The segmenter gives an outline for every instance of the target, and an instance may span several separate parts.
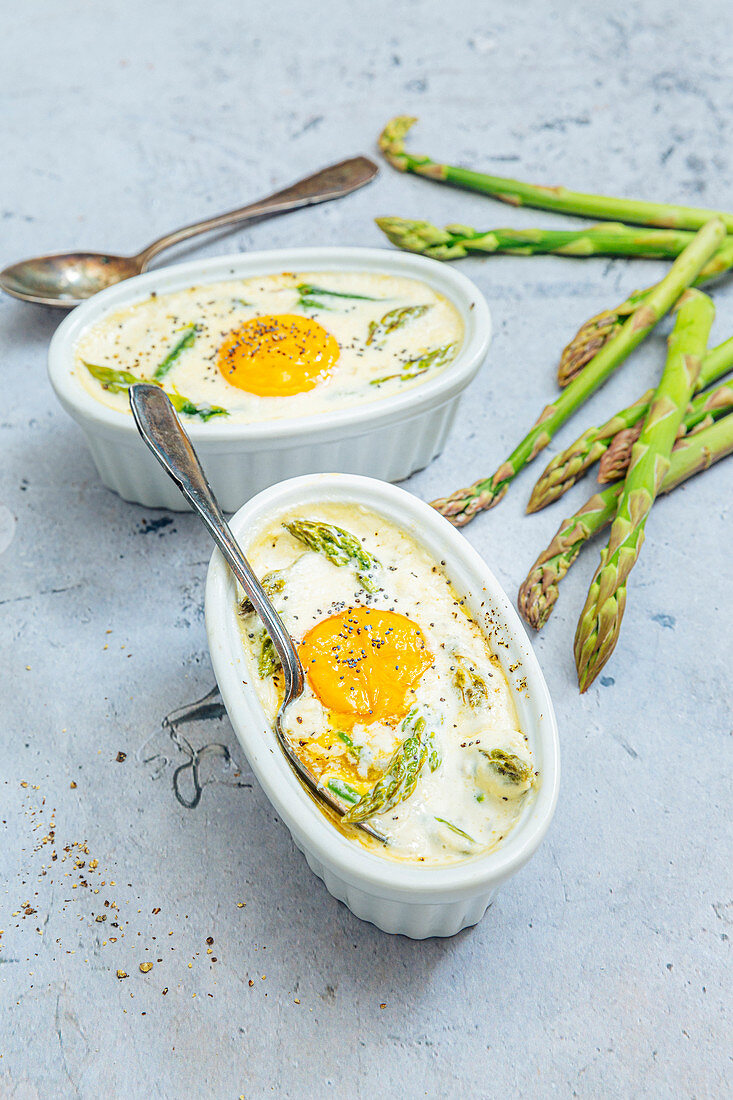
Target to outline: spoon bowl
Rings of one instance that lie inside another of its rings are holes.
[[[5,268],[0,274],[0,286],[6,293],[25,301],[68,309],[112,285],[142,273],[144,269],[140,256],[128,257],[92,252],[66,252],[37,257],[15,263]]]
[[[151,260],[163,250],[199,234],[231,225],[253,222],[266,217],[345,196],[368,183],[378,174],[378,167],[366,157],[357,156],[330,166],[284,189],[246,206],[181,228],[157,239],[136,255],[128,256],[91,252],[67,252],[46,255],[14,263],[0,272],[0,289],[23,301],[66,309],[70,309],[109,286],[143,273]]]

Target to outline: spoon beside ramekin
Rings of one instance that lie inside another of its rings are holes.
[[[139,253],[133,256],[88,252],[65,252],[40,256],[13,263],[0,272],[0,289],[17,298],[32,303],[70,309],[102,290],[146,271],[150,261],[163,250],[199,234],[238,223],[248,223],[277,214],[342,197],[370,182],[378,174],[378,167],[366,157],[358,156],[332,165],[269,196],[241,208],[180,228],[154,241]]]

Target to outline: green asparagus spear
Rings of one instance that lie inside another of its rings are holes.
[[[456,342],[446,345],[440,346],[429,351],[414,359],[406,361],[398,372],[375,379],[370,380],[370,385],[380,385],[397,377],[402,381],[409,381],[424,374],[430,369],[442,366],[451,361],[457,348]]]
[[[701,430],[727,414],[733,409],[733,382],[727,382],[714,390],[701,393],[692,400],[686,412],[679,432],[680,436]],[[640,422],[633,427],[617,433],[610,445],[600,459],[598,473],[598,482],[602,484],[613,482],[624,477],[629,466],[634,445],[640,436],[642,426]]]
[[[589,428],[568,447],[551,459],[535,485],[527,507],[527,512],[537,512],[560,497],[597,461],[602,457],[618,434],[642,422],[647,413],[654,391],[649,390],[630,406],[617,413],[602,426]],[[733,368],[733,336],[707,353],[704,359],[697,384],[699,390],[714,383]]]
[[[615,308],[603,311],[584,323],[562,353],[557,373],[558,382],[561,387],[565,387],[618,331],[622,325],[625,317],[641,304],[652,288],[633,293]],[[727,237],[717,251],[704,267],[692,285],[698,287],[709,283],[733,267],[733,238]]]
[[[598,533],[614,519],[623,484],[619,482],[594,495],[569,519],[564,520],[550,544],[539,556],[519,590],[518,605],[520,612],[527,622],[537,630],[541,629],[549,618],[559,594],[559,584],[587,541]],[[729,414],[711,426],[678,439],[673,450],[669,469],[659,490],[660,494],[667,494],[682,483],[720,460],[733,453],[733,415]]]
[[[369,326],[366,344],[378,348],[383,347],[388,336],[394,331],[405,326],[409,322],[422,316],[430,307],[424,305],[398,307],[388,312],[378,321],[372,321]]]
[[[375,593],[379,590],[370,575],[376,569],[380,568],[380,562],[367,551],[356,536],[334,525],[304,519],[291,521],[284,524],[289,533],[313,551],[323,554],[333,565],[340,566],[353,565],[356,569],[356,575],[362,586],[369,593]]]
[[[514,206],[527,206],[587,217],[667,228],[697,230],[717,215],[723,220],[727,232],[733,233],[733,215],[698,208],[603,196],[572,191],[562,187],[540,186],[436,162],[426,156],[407,153],[404,146],[404,138],[417,119],[401,115],[392,119],[380,135],[379,146],[388,161],[398,170],[422,175],[434,180],[477,191]]]
[[[717,218],[699,231],[692,242],[674,262],[669,272],[627,319],[615,337],[607,343],[589,364],[543,412],[534,426],[508,458],[491,477],[479,480],[467,489],[460,489],[447,497],[433,502],[433,506],[457,526],[464,526],[480,511],[494,506],[504,495],[515,475],[546,446],[558,429],[610,375],[655,326],[695,278],[700,270],[720,244],[725,234],[724,224]]]
[[[693,234],[688,231],[639,228],[613,222],[572,230],[555,230],[499,228],[481,232],[468,226],[453,224],[442,229],[429,223],[394,217],[375,218],[377,224],[396,247],[440,260],[460,259],[470,254],[490,254],[507,253],[515,255],[556,254],[579,258],[601,255],[610,256],[635,256],[651,258],[673,258],[679,255],[692,240]]]
[[[432,735],[423,717],[416,717],[413,709],[402,724],[402,731],[412,730],[395,751],[382,775],[373,787],[362,796],[357,804],[343,816],[344,823],[357,823],[387,812],[412,795],[426,761],[433,771],[439,764],[439,758],[430,759]]]
[[[183,351],[192,345],[196,337],[198,329],[196,324],[190,324],[184,329],[183,334],[155,370],[153,380],[159,382],[164,378]]]
[[[601,563],[591,584],[587,600],[579,621],[575,639],[575,654],[580,690],[585,692],[610,657],[617,642],[625,606],[627,578],[640,553],[646,520],[669,467],[671,453],[682,419],[695,387],[714,314],[714,308],[710,299],[700,291],[691,289],[683,296],[671,336],[666,364],[638,441],[635,445],[606,550],[602,552]]]

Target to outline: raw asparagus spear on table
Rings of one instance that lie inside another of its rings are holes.
[[[557,400],[546,407],[533,427],[494,474],[433,503],[434,507],[457,526],[464,526],[480,511],[493,507],[504,495],[513,479],[550,441],[557,430],[607,379],[671,308],[683,292],[693,281],[724,239],[725,227],[720,219],[713,219],[695,235],[691,243],[672,264],[671,269],[627,319],[619,331],[560,395]]]
[[[442,229],[427,222],[394,217],[381,217],[374,220],[393,244],[402,249],[440,260],[460,259],[472,253],[485,254],[507,253],[517,255],[553,254],[582,258],[600,255],[657,258],[673,258],[679,255],[695,236],[688,231],[652,229],[633,227],[619,223],[607,223],[579,229],[559,230],[500,228],[482,231],[461,225],[449,225]]]
[[[586,321],[563,350],[557,370],[558,383],[562,387],[566,386],[619,330],[627,316],[640,304],[653,288],[633,292],[616,307],[603,311]],[[704,267],[692,285],[698,287],[708,284],[733,268],[733,237],[727,237],[717,251]]]
[[[525,620],[537,630],[541,629],[548,620],[559,594],[559,584],[587,541],[613,521],[624,485],[620,482],[594,495],[572,516],[563,522],[547,548],[541,553],[519,590],[518,607]],[[667,494],[679,485],[733,452],[733,415],[729,414],[711,426],[677,440],[671,458],[670,466],[659,490],[659,494]]]
[[[417,119],[409,116],[398,116],[388,123],[379,137],[379,147],[390,164],[398,170],[418,174],[433,180],[477,191],[514,206],[526,206],[586,217],[674,229],[698,230],[714,217],[719,216],[723,221],[727,232],[733,233],[733,214],[692,207],[583,193],[560,187],[537,185],[433,161],[429,156],[407,153],[403,140]]]
[[[670,465],[670,455],[684,414],[697,382],[714,314],[713,302],[699,290],[690,289],[684,295],[679,306],[674,328],[669,338],[667,360],[638,441],[635,445],[612,525],[608,546],[602,552],[600,565],[592,582],[575,636],[575,659],[581,693],[587,689],[607,662],[616,644],[625,607],[627,578],[640,553],[646,520]]]
[[[650,389],[631,405],[617,413],[600,427],[590,427],[575,441],[552,458],[533,488],[527,508],[527,512],[537,512],[560,497],[597,461],[601,459],[619,433],[632,428],[642,422],[647,413],[654,391]],[[733,336],[705,354],[697,384],[698,391],[711,385],[733,369]],[[686,427],[695,426],[691,421]]]

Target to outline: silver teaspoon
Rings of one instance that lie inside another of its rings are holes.
[[[340,816],[346,810],[327,789],[322,788],[294,751],[283,729],[282,720],[286,708],[303,693],[305,682],[304,671],[294,643],[278,614],[232,534],[204,473],[194,449],[167,395],[157,386],[145,383],[131,385],[129,392],[130,403],[135,421],[143,440],[201,518],[269,634],[282,665],[285,683],[285,694],[275,719],[275,730],[280,744],[297,774],[318,801],[326,804]],[[386,843],[386,838],[364,822],[356,826],[380,842]]]
[[[144,272],[153,258],[166,248],[199,234],[240,222],[244,223],[342,197],[370,182],[378,174],[378,167],[366,157],[358,156],[333,165],[265,198],[238,209],[184,227],[157,239],[135,256],[124,256],[91,252],[67,252],[44,255],[12,264],[0,272],[0,288],[10,295],[28,302],[69,309],[109,286]]]

